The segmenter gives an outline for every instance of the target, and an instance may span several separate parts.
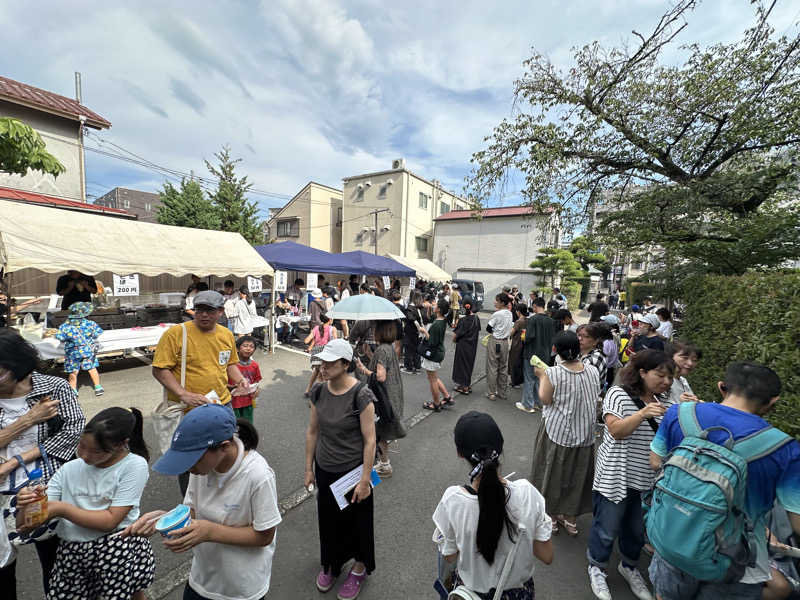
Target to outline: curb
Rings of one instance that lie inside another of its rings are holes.
[[[155,580],[145,593],[146,597],[150,600],[161,600],[167,596],[176,588],[184,584],[188,579],[191,566],[191,557],[160,578]],[[304,502],[314,496],[305,487],[301,487],[279,500],[278,505],[282,518],[288,512],[299,506]],[[406,428],[409,430],[433,414],[433,411],[423,409],[405,421]],[[474,385],[487,377],[485,373],[472,381]]]

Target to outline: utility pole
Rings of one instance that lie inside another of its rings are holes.
[[[368,215],[374,215],[374,254],[377,255],[378,253],[378,214],[384,212],[388,212],[391,210],[388,208],[380,208],[369,212]]]
[[[81,191],[81,201],[85,203],[86,199],[85,159],[84,150],[84,126],[86,119],[84,115],[79,115],[79,134],[78,138],[79,152],[80,183]],[[75,94],[76,100],[80,105],[82,102],[82,93],[81,72],[75,72]]]

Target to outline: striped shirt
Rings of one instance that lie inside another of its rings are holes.
[[[602,442],[597,451],[593,489],[612,502],[618,503],[626,498],[628,488],[643,492],[652,488],[656,473],[649,465],[650,446],[655,434],[646,419],[629,436],[621,440],[613,439],[606,426]],[[620,386],[612,386],[608,391],[603,402],[603,418],[609,414],[622,419],[630,416],[639,410],[629,395]],[[655,420],[660,422],[660,416]]]
[[[544,370],[554,389],[552,403],[543,407],[543,415],[545,423],[545,430],[550,440],[556,444],[567,447],[591,446],[594,442],[594,426],[596,419],[596,401],[600,383],[597,369],[590,365],[584,365],[580,372],[571,371],[561,364]]]
[[[601,349],[595,348],[589,353],[581,356],[580,358],[584,365],[590,365],[597,369],[599,376],[599,381],[597,395],[600,395],[602,389],[602,385],[606,378],[607,369],[606,358]]]

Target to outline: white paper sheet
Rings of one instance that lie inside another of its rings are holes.
[[[364,465],[361,464],[331,484],[330,489],[341,511],[349,505],[348,500],[344,497],[346,493],[353,489],[360,481]]]

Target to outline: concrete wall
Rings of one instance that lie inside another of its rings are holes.
[[[330,252],[336,253],[341,252],[341,226],[338,222],[338,209],[342,206],[341,191],[310,182],[273,218],[268,222],[269,238],[277,242],[286,241],[291,241]],[[295,219],[299,219],[299,236],[278,236],[278,222]]]
[[[270,221],[270,235],[271,239],[277,242],[286,241],[291,241],[305,245],[310,245],[310,224],[311,220],[310,203],[310,188],[306,187],[286,205],[277,217]],[[299,236],[278,236],[278,223],[282,221],[291,220],[295,218],[299,219]]]
[[[81,191],[81,181],[80,156],[78,144],[79,138],[79,123],[74,121],[0,100],[0,116],[16,118],[24,122],[40,133],[49,153],[56,157],[67,170],[56,178],[37,171],[30,171],[23,176],[0,173],[0,186],[63,197],[71,200],[84,201]]]
[[[344,181],[343,193],[342,251],[360,250],[374,252],[374,216],[368,214],[375,209],[388,208],[390,212],[383,212],[378,215],[378,254],[383,255],[387,253],[414,258],[431,258],[433,250],[433,218],[439,215],[439,203],[444,200],[451,209],[467,208],[464,201],[406,170],[400,169],[350,178]],[[416,237],[423,237],[429,241],[427,251],[417,251]],[[419,208],[420,191],[429,197],[427,208]],[[383,230],[388,225],[389,231]]]

